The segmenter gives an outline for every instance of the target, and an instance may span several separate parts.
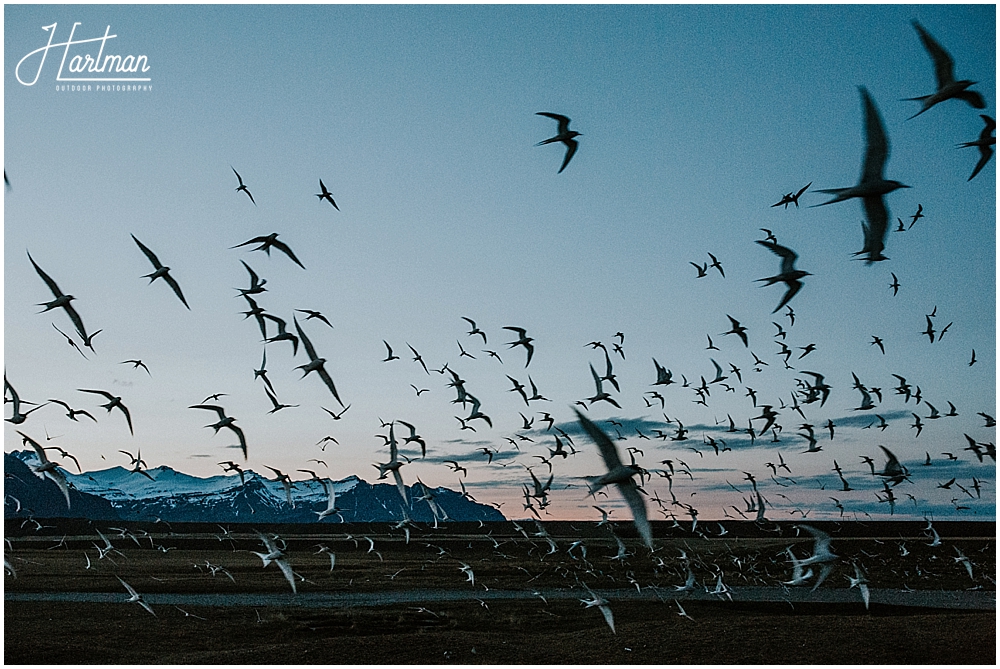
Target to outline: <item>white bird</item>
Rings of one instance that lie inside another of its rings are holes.
[[[285,554],[277,546],[275,542],[272,538],[258,532],[258,537],[260,538],[268,552],[264,553],[253,551],[252,552],[262,559],[265,568],[273,562],[278,565],[291,587],[294,594],[298,594],[295,582],[294,574]]]
[[[143,600],[142,596],[134,590],[135,589],[119,577],[117,577],[118,579],[127,590],[130,595],[130,599],[126,603],[138,603],[151,614],[155,617],[156,615],[148,603]]]
[[[320,543],[318,553],[325,553],[329,556],[330,560],[330,571],[334,570],[336,559],[336,555],[326,546]]]
[[[607,474],[587,480],[593,493],[611,483],[615,483],[631,510],[636,528],[646,545],[653,551],[652,529],[647,517],[645,504],[632,477],[643,472],[642,468],[634,464],[627,466],[623,465],[616,447],[609,437],[595,424],[574,408],[575,413],[584,429],[597,446],[608,470]]]
[[[32,471],[41,478],[47,478],[53,481],[57,485],[64,496],[67,503],[67,508],[70,509],[70,500],[68,483],[66,478],[62,471],[58,469],[58,465],[48,460],[43,447],[34,440],[23,433],[18,431],[22,438],[24,444],[30,444],[35,451],[39,459],[39,464],[31,467]]]
[[[972,568],[972,564],[969,558],[956,546],[954,547],[956,554],[957,552],[957,557],[953,558],[955,562],[959,562],[962,563],[968,574],[970,579],[974,579]]]
[[[475,585],[475,577],[472,568],[468,565],[464,563],[460,563],[461,565],[460,570],[467,575],[467,581],[474,585]]]
[[[790,548],[786,548],[786,552],[792,562],[793,568],[793,574],[791,580],[782,582],[783,585],[794,586],[804,585],[813,575],[813,571],[811,567],[807,570],[803,570],[802,563],[795,557]]]
[[[379,479],[385,479],[388,472],[392,472],[397,487],[404,503],[404,508],[409,505],[405,484],[403,482],[399,469],[404,463],[400,462],[398,458],[398,445],[394,435],[394,426],[390,423],[388,441],[390,448],[390,458],[388,463],[376,463],[374,466],[378,469],[380,474]]]
[[[689,564],[687,566],[687,577],[684,585],[677,585],[673,586],[676,592],[693,592],[695,588],[695,576]]]
[[[932,547],[936,547],[941,545],[941,540],[939,535],[932,525],[932,521],[928,520],[928,525],[925,531],[931,532],[933,537],[932,542],[926,545]]]
[[[855,578],[845,574],[850,583],[850,588],[858,587],[861,593],[866,609],[866,611],[869,607],[870,599],[870,594],[868,586],[868,581],[857,564],[854,564]]]
[[[595,606],[599,608],[612,632],[616,634],[614,623],[613,614],[609,606],[609,602],[605,599],[596,594],[587,587],[587,591],[591,594],[591,599],[581,599],[580,601],[585,604],[585,608],[590,608]]]
[[[833,554],[830,549],[830,536],[823,532],[808,525],[796,525],[796,527],[805,530],[814,537],[813,552],[811,556],[797,562],[802,566],[807,566],[813,564],[819,564],[820,572],[817,580],[812,589],[813,590],[817,589],[833,569],[833,563],[839,559],[837,555]]]
[[[340,510],[336,508],[336,495],[333,482],[323,479],[322,478],[321,482],[327,495],[327,508],[320,512],[316,512],[318,516],[317,521],[321,521],[326,517],[330,515],[340,515]]]

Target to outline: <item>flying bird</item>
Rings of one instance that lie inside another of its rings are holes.
[[[969,80],[954,80],[954,61],[950,55],[915,19],[912,23],[918,33],[922,43],[933,61],[937,83],[937,89],[933,94],[904,99],[912,101],[920,101],[922,105],[921,110],[909,118],[913,119],[940,102],[950,99],[959,99],[963,100],[976,109],[982,109],[986,106],[982,95],[975,91],[967,90],[977,82]]]
[[[132,364],[134,369],[143,368],[151,377],[151,374],[148,368],[142,360],[136,359],[131,359],[129,360],[122,361],[118,364]]]
[[[776,312],[786,305],[795,296],[802,286],[801,279],[812,274],[805,271],[795,269],[795,263],[798,257],[796,253],[790,249],[772,242],[761,240],[755,240],[759,245],[763,246],[781,258],[780,274],[756,280],[763,281],[767,285],[772,285],[777,282],[786,283],[787,289],[782,299],[772,312]],[[740,335],[746,345],[745,334]],[[734,322],[734,329],[739,324]]]
[[[712,262],[709,266],[717,269],[722,277],[725,278],[724,270],[721,264],[716,257],[712,253],[708,253],[712,261]]]
[[[191,406],[188,408],[215,411],[219,417],[219,422],[205,426],[213,428],[215,433],[224,427],[229,429],[236,434],[245,458],[247,460],[247,445],[244,433],[241,428],[235,425],[235,419],[226,415],[224,407],[216,405],[200,404]]]
[[[786,210],[789,204],[795,204],[796,208],[799,206],[798,201],[800,197],[812,184],[812,181],[795,193],[784,194],[779,202],[770,206],[773,207],[783,206]],[[773,241],[777,240],[770,240]]]
[[[143,600],[142,595],[136,592],[135,589],[119,577],[116,576],[121,583],[129,593],[130,597],[127,601],[127,603],[137,603],[140,605],[151,614],[155,616],[156,615],[149,604]]]
[[[307,314],[305,319],[306,321],[314,319],[320,320],[332,328],[334,327],[330,321],[321,312],[313,310],[305,309],[295,309],[294,311]]]
[[[339,208],[333,199],[332,194],[323,183],[322,179],[319,180],[320,187],[322,192],[320,194],[316,194],[320,201],[327,200],[333,207],[339,211]]]
[[[980,158],[968,180],[971,181],[982,169],[989,161],[994,152],[992,148],[996,143],[996,139],[993,135],[996,128],[996,124],[995,119],[986,115],[980,115],[986,125],[981,132],[977,140],[961,143],[956,146],[960,148],[978,147],[980,154]]]
[[[867,225],[863,224],[864,236],[864,248],[854,255],[867,254],[867,263],[888,259],[881,253],[884,249],[885,236],[888,230],[888,211],[883,200],[883,196],[897,189],[910,187],[895,180],[886,180],[883,175],[885,164],[889,156],[890,146],[880,114],[866,88],[860,87],[864,106],[866,151],[858,184],[852,187],[820,190],[819,192],[835,195],[833,199],[815,206],[821,206],[854,198],[861,198],[867,218]]]
[[[233,249],[252,244],[259,243],[259,247],[252,249],[252,251],[258,251],[263,250],[269,256],[272,247],[286,254],[291,260],[304,269],[304,266],[295,255],[291,248],[286,244],[277,240],[278,234],[277,232],[264,236],[259,236],[237,245],[229,248]]]
[[[33,402],[22,401],[17,392],[7,380],[4,374],[4,392],[5,404],[8,400],[5,398],[9,392],[10,396],[10,401],[13,405],[12,417],[4,420],[13,424],[18,425],[26,421],[28,415],[46,405],[44,404],[37,406],[21,414],[21,404],[26,403],[30,404]]]
[[[558,125],[557,134],[550,138],[539,142],[536,146],[546,145],[555,142],[562,142],[567,148],[563,163],[557,173],[561,173],[569,163],[578,148],[578,141],[573,138],[582,134],[568,129],[571,121],[568,117],[558,114],[547,112],[537,112],[536,114],[550,118],[557,121]]]
[[[592,364],[590,366],[590,370],[596,386],[596,392],[595,396],[586,399],[592,404],[602,400],[607,402],[620,409],[621,407],[614,398],[611,397],[609,393],[603,391],[603,379],[597,373]]]
[[[383,340],[383,344],[384,343],[387,349],[387,357],[381,361],[384,362],[389,362],[393,360],[400,360],[399,356],[394,355],[391,347],[387,341]]]
[[[278,549],[274,539],[265,535],[258,533],[258,537],[264,544],[267,553],[253,552],[261,558],[265,568],[273,562],[278,565],[286,579],[292,588],[293,594],[297,594],[295,579],[294,573],[283,551]]]
[[[43,313],[52,309],[60,307],[64,309],[76,328],[77,332],[84,341],[85,344],[92,349],[89,342],[96,333],[88,337],[87,333],[81,318],[75,308],[69,303],[76,298],[72,295],[64,294],[54,280],[39,267],[28,252],[29,260],[38,274],[46,284],[54,295],[55,299],[49,302],[39,304],[38,306],[44,306]]]
[[[485,333],[480,329],[472,319],[465,317],[460,317],[464,320],[468,322],[472,329],[467,333],[470,336],[479,335],[483,338],[484,345],[487,345],[487,337]]]
[[[730,320],[732,327],[729,331],[722,333],[722,335],[735,334],[740,338],[746,347],[748,347],[747,329],[739,323],[740,322],[727,314],[727,318]],[[792,259],[794,263],[794,253]],[[778,308],[780,308],[780,304]]]
[[[87,357],[82,350],[72,338],[60,329],[53,323],[52,324],[53,328],[57,330],[66,340],[69,346],[73,348],[78,352],[87,360]]]
[[[299,366],[296,368],[304,370],[303,378],[312,372],[316,372],[326,385],[334,397],[343,408],[345,406],[338,394],[333,381],[324,366],[326,359],[318,356],[311,342],[305,334],[296,318],[293,315],[293,321],[303,346],[310,360],[307,364]]]
[[[255,206],[256,206],[255,200],[245,184],[244,183],[239,173],[231,166],[233,170],[239,181],[239,185],[236,189],[237,192],[241,191],[245,192]]]
[[[425,372],[425,373],[429,375],[429,371],[421,355],[412,346],[407,343],[407,345],[411,351],[414,355],[413,360],[420,363]]]
[[[67,410],[67,417],[74,421],[78,420],[75,416],[81,415],[85,415],[95,422],[98,422],[90,413],[85,410],[77,410],[70,407],[66,402],[56,399],[49,399],[48,402],[59,404]]]
[[[245,261],[241,260],[241,262],[249,274],[250,280],[250,287],[246,289],[237,289],[241,295],[245,296],[265,292],[267,289],[262,286],[267,283],[266,279],[261,280],[255,272]]]
[[[150,279],[150,284],[158,278],[162,278],[171,288],[186,308],[190,309],[178,283],[169,273],[170,268],[161,264],[156,255],[133,235],[131,235],[132,238],[153,266],[155,271],[142,277]]]
[[[517,341],[507,343],[510,348],[520,345],[526,349],[527,353],[526,367],[529,365],[533,354],[534,348],[532,344],[533,338],[527,337],[525,329],[519,327],[505,326],[502,328],[519,334],[519,338]]]
[[[110,401],[106,404],[102,404],[102,408],[106,408],[109,414],[113,409],[118,408],[124,414],[130,430],[130,433],[134,435],[130,414],[128,408],[121,402],[122,398],[114,395],[106,391],[100,390],[78,389],[78,391],[83,392],[102,395]]]
[[[643,469],[634,463],[628,466],[623,465],[617,449],[610,437],[599,427],[574,408],[577,417],[582,427],[597,447],[609,473],[588,479],[591,494],[614,482],[631,510],[636,528],[649,549],[653,550],[652,529],[647,517],[646,506],[633,477],[643,473]]]
[[[18,430],[18,433],[22,438],[24,444],[30,444],[34,450],[39,460],[39,464],[31,466],[32,471],[40,477],[49,479],[55,483],[63,494],[67,504],[67,508],[70,509],[70,503],[69,488],[67,480],[63,472],[59,470],[57,463],[50,462],[45,453],[45,449],[37,442]]]

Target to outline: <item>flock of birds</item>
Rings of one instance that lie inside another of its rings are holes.
[[[573,434],[585,434],[597,448],[606,470],[586,478],[588,492],[595,500],[613,486],[625,501],[642,541],[652,551],[655,547],[648,508],[651,501],[666,519],[691,518],[693,532],[698,526],[698,508],[675,494],[674,481],[685,475],[693,482],[695,469],[676,456],[660,461],[661,468],[645,468],[636,458],[645,456],[643,449],[630,446],[624,459],[618,444],[631,437],[688,449],[701,458],[711,449],[717,456],[731,450],[736,439],[770,438],[778,444],[783,428],[778,416],[796,414],[803,420],[796,435],[808,443],[807,454],[823,450],[815,426],[806,417],[805,408],[823,407],[832,391],[823,374],[803,370],[786,404],[784,398],[773,404],[758,403],[755,390],[744,382],[741,368],[730,362],[727,369],[711,358],[715,378],[690,381],[683,375],[677,381],[672,371],[653,359],[655,379],[641,396],[646,407],[666,410],[665,388],[675,384],[692,392],[695,403],[707,407],[712,391],[734,393],[739,382],[752,404],[749,417],[738,422],[727,414],[729,441],[705,434],[699,448],[689,445],[688,430],[677,416],[670,419],[664,411],[663,428],[645,432],[639,426],[623,435],[624,423],[613,419],[603,426],[585,415],[594,404],[602,403],[621,409],[621,388],[614,371],[613,355],[625,360],[624,333],[616,332],[610,347],[599,340],[587,344],[593,351],[602,350],[603,375],[590,363],[595,394],[577,400],[573,407],[576,423],[556,425],[556,419],[547,411],[537,412],[545,429],[533,427],[536,418],[520,413],[522,429],[506,440],[516,452],[503,454],[499,448],[479,448],[489,466],[521,465],[526,473],[520,487],[524,511],[539,519],[548,510],[556,463],[579,453]],[[281,403],[267,373],[268,345],[286,341],[294,358],[302,348],[306,361],[297,367],[304,379],[313,375],[322,382],[322,388],[340,407],[336,410],[321,407],[334,420],[340,420],[352,406],[344,401],[304,325],[314,321],[309,327],[334,326],[319,310],[295,309],[290,322],[257,304],[268,283],[245,260],[240,260],[248,275],[248,287],[237,289],[247,308],[242,314],[256,324],[264,343],[261,365],[254,373],[254,381],[260,380],[274,412],[299,406]],[[907,185],[884,177],[890,142],[877,106],[866,88],[861,87],[866,148],[857,185],[817,191],[833,196],[818,207],[857,198],[862,201],[865,217],[862,249],[855,254],[872,263],[888,260],[884,253],[890,218],[884,197]],[[436,522],[448,519],[434,499],[434,491],[418,480],[423,495],[415,496],[416,486],[406,487],[401,472],[403,466],[427,455],[427,441],[412,422],[381,420],[381,438],[389,452],[388,462],[375,463],[380,480],[392,476],[400,493],[403,530],[412,525],[408,511],[417,502],[427,502]],[[33,472],[56,483],[70,505],[69,485],[57,462],[50,461],[47,451],[58,450],[62,458],[76,459],[62,447],[45,445],[27,433],[26,421],[44,406],[60,405],[71,422],[82,418],[98,421],[86,408],[74,408],[68,400],[52,398],[34,403],[21,397],[5,376],[4,402],[12,405],[12,415],[5,420],[19,427],[18,435],[38,456]],[[775,322],[774,343],[780,346],[785,369],[794,370],[789,361],[795,352],[785,341],[796,320],[791,304],[810,273],[797,268],[798,253],[779,242],[772,231],[762,228],[767,237],[755,242],[779,258],[778,273],[757,280],[767,286],[783,283],[784,291],[772,313],[783,310],[789,325]],[[917,116],[950,99],[960,100],[979,110],[986,106],[982,96],[969,88],[976,82],[955,79],[953,59],[916,20],[912,23],[934,64],[938,89],[928,95],[907,99],[921,102]],[[456,417],[459,431],[475,431],[494,428],[494,420],[467,380],[446,363],[436,369],[430,368],[416,348],[406,343],[413,360],[426,374],[439,373],[457,396],[450,402],[463,408]],[[76,336],[52,325],[79,354],[87,358],[84,348],[94,352],[94,339],[102,330],[89,330],[74,305],[74,296],[63,291],[53,277],[28,253],[29,262],[53,298],[40,304],[43,313],[62,309]],[[831,552],[829,536],[809,525],[800,526],[816,539],[812,554],[802,559],[787,551],[793,573],[789,585],[806,583],[818,569],[814,588],[826,579],[838,557]],[[873,458],[862,457],[879,485],[874,495],[893,513],[897,502],[897,486],[911,478],[910,472],[890,450],[881,446],[886,461],[879,471]],[[205,426],[215,431],[226,429],[235,436],[246,461],[252,443],[221,401],[222,392],[191,403],[189,409],[214,413],[217,420]],[[750,491],[728,484],[745,496],[745,508],[734,506],[724,510],[766,526],[769,502],[752,472],[744,472]],[[895,374],[898,384],[893,390],[907,403],[924,404],[930,413],[924,416],[911,412],[917,437],[926,421],[959,415],[954,405],[944,414],[921,397],[921,390]],[[153,285],[159,278],[187,310],[191,308],[178,281],[152,250],[132,234],[133,241],[153,268],[145,277]],[[578,150],[580,133],[570,130],[570,118],[552,112],[537,113],[557,122],[556,134],[537,145],[561,143],[566,150],[558,173],[564,172]],[[276,232],[247,240],[230,248],[261,251],[270,256],[273,249],[304,270],[305,266]],[[993,154],[995,121],[982,114],[985,126],[979,138],[959,146],[978,148],[980,157],[968,180],[976,178]],[[266,552],[257,552],[265,567],[273,563],[281,569],[295,592],[296,580],[285,555],[273,536],[259,535]],[[133,434],[132,416],[123,397],[104,389],[80,388],[79,392],[108,400],[99,407],[119,414]],[[519,348],[524,352],[524,369],[530,367],[537,344],[524,327],[506,326],[508,351]],[[543,396],[529,374],[525,384],[513,375],[504,374],[527,409],[552,400]],[[853,388],[862,395],[855,412],[875,411],[883,402],[881,387],[864,384],[855,374]],[[748,329],[727,313],[730,329],[716,336],[735,336],[753,357],[752,369],[757,373],[770,364],[749,350]],[[531,435],[551,438],[553,445],[546,455],[531,455],[538,461],[529,466],[520,461],[520,445],[536,441]],[[779,463],[766,463],[775,485],[782,488],[798,485],[779,451]],[[328,507],[317,513],[319,521],[338,515],[333,484],[310,470],[300,469],[321,481],[328,493]],[[987,457],[995,462],[995,444],[967,437],[967,448],[982,464]],[[975,477],[966,488],[954,479],[936,487],[947,489],[955,486],[971,499],[980,499],[984,480]],[[723,264],[709,252],[710,262],[694,263],[698,279],[706,278],[712,269],[725,279]],[[926,316],[926,335],[932,343],[942,340],[952,323],[935,330],[936,310]],[[799,206],[799,198],[811,188],[812,183],[782,196],[772,207]],[[441,461],[458,475],[464,495],[473,500],[462,479],[468,470],[457,458]],[[487,334],[470,318],[462,317],[470,327],[466,336],[489,346]],[[646,491],[654,476],[666,481],[670,500]],[[132,473],[152,479],[140,455],[128,454]],[[613,622],[606,602],[592,593],[584,605],[601,608],[613,630]],[[316,197],[340,211],[332,193],[321,179]],[[270,468],[285,488],[289,505],[295,482],[281,470]],[[244,178],[233,168],[238,184],[235,190],[257,205]],[[836,459],[833,463],[844,492],[854,490]],[[856,563],[850,587],[866,587],[867,582]],[[385,365],[402,360],[385,339]],[[224,471],[245,475],[238,462],[219,462]],[[869,426],[884,431],[890,424],[878,413]],[[149,373],[149,369],[140,358],[120,362]],[[132,601],[152,610],[124,580]],[[837,425],[830,419],[822,427],[833,441]],[[459,359],[476,357],[458,340]],[[799,348],[801,361],[817,348],[813,343]],[[486,348],[482,352],[504,365],[500,351]],[[324,450],[337,439],[329,435],[316,444]],[[871,344],[884,352],[884,341],[873,334]],[[838,498],[830,497],[843,518],[846,509]],[[410,384],[418,398],[431,389]],[[996,425],[992,416],[982,411],[987,428]],[[923,215],[921,206],[912,218],[911,228]],[[595,504],[605,523],[610,512]],[[709,334],[707,351],[719,351]],[[893,273],[893,295],[899,290],[899,281]],[[958,497],[952,501],[956,510],[964,507]],[[534,470],[545,465],[547,478]],[[810,509],[797,508],[803,519]],[[419,446],[419,455],[404,452]],[[954,453],[944,453],[950,461],[958,458]],[[924,464],[933,464],[929,451]],[[976,363],[974,349],[969,365]]]

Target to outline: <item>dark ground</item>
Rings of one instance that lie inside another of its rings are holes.
[[[122,603],[5,602],[5,664],[181,663],[459,664],[996,664],[996,612],[927,609],[860,603],[835,604],[680,601],[693,620],[679,616],[672,587],[683,583],[686,571],[679,552],[686,551],[701,589],[715,587],[720,571],[727,586],[774,585],[791,577],[784,550],[790,545],[800,558],[809,554],[812,542],[788,532],[765,538],[658,538],[656,554],[627,539],[628,556],[616,560],[617,544],[605,528],[586,530],[587,558],[566,552],[580,532],[546,523],[558,546],[556,552],[526,523],[530,541],[506,525],[470,531],[415,529],[407,545],[401,531],[367,526],[308,528],[281,528],[292,567],[307,580],[298,583],[300,593],[368,592],[423,589],[468,590],[471,596],[491,590],[573,590],[573,599],[433,602],[340,608],[181,606],[154,603],[155,617],[127,599],[117,574],[143,594],[172,593],[291,593],[288,584],[274,565],[265,569],[251,550],[263,551],[251,528],[231,526],[232,540],[218,540],[219,527],[181,528],[142,537],[143,526],[132,526],[141,546],[100,525],[120,553],[98,560],[96,533],[73,524],[13,538],[7,555],[18,576],[4,578],[7,593],[110,592]],[[919,524],[863,538],[854,530],[834,534],[832,549],[842,558],[822,588],[846,588],[855,561],[864,567],[872,587],[962,591],[973,588],[995,592],[995,525],[963,527],[964,538],[942,531],[942,545],[931,547]],[[617,633],[613,634],[596,608],[584,608],[585,585],[596,590],[656,589],[664,600],[611,600]],[[331,573],[328,556],[314,552],[321,542],[338,555]],[[959,550],[972,561],[973,578],[956,558]],[[468,583],[461,564],[474,569],[475,585]],[[212,576],[204,561],[227,569]],[[363,534],[376,540],[372,552]],[[149,546],[176,547],[164,553]]]

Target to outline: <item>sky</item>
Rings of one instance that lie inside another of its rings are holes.
[[[689,518],[687,504],[703,519],[747,516],[752,474],[774,519],[840,518],[884,517],[890,511],[882,484],[861,458],[885,466],[884,445],[909,469],[912,478],[895,487],[895,518],[995,518],[995,465],[977,461],[966,441],[996,442],[980,413],[996,416],[996,174],[993,160],[970,182],[978,150],[955,145],[978,138],[985,114],[995,117],[996,9],[983,5],[74,6],[6,5],[4,20],[4,336],[4,373],[24,401],[59,399],[98,418],[70,421],[60,406],[48,403],[20,425],[4,423],[5,451],[22,448],[18,432],[71,451],[87,470],[127,465],[138,448],[147,464],[209,477],[231,458],[260,473],[319,468],[321,476],[378,479],[373,463],[388,461],[382,422],[410,422],[427,443],[426,457],[408,443],[403,480],[459,489],[459,475],[443,461],[463,464],[467,491],[512,518],[526,517],[521,490],[533,473],[544,483],[555,433],[540,419],[547,411],[580,453],[551,460],[553,481],[544,519],[598,519],[597,505],[629,518],[616,490],[588,497],[585,478],[607,471],[595,447],[579,429],[574,406],[607,430],[627,463],[630,449],[652,476],[645,482],[650,518]],[[833,197],[816,191],[856,184],[865,150],[862,85],[880,110],[891,148],[884,176],[910,186],[885,196],[891,219],[907,226],[886,236],[886,261],[868,264],[852,255],[862,248],[864,212],[859,199],[813,208]],[[324,411],[344,409],[316,375],[301,376],[308,355],[285,340],[266,344],[238,289],[250,286],[242,260],[267,282],[257,304],[292,325],[295,314],[349,408],[338,421]],[[68,82],[73,55],[97,55],[100,41],[50,48],[39,72],[41,47],[66,42],[75,23],[74,41],[105,36],[103,55],[146,56],[145,82]],[[932,62],[911,22],[916,19],[953,56],[956,79],[973,79],[986,109],[950,99],[911,119],[936,84]],[[760,245],[764,228],[798,255],[796,267],[811,273],[791,301],[795,324],[779,305],[785,287],[756,281],[779,273],[779,258]],[[101,330],[83,357],[53,326],[80,342],[65,311],[38,312],[52,297],[27,254],[73,299],[88,332]],[[188,408],[212,394],[247,435],[246,463],[231,432],[206,429],[216,414]],[[454,369],[493,422],[469,421],[448,376],[421,368],[408,345],[433,369]],[[605,344],[621,391],[603,385],[621,407],[583,401],[596,393],[589,366],[606,373],[605,354],[593,342]],[[535,145],[556,134],[557,122],[536,112],[566,115],[580,147],[563,172],[564,144]],[[130,235],[152,249],[183,289],[189,311],[163,281],[141,278],[154,270]],[[306,269],[275,249],[269,256],[241,243],[276,231]],[[821,374],[831,389],[827,402],[803,403],[807,371]],[[107,390],[130,408],[134,437],[120,414],[78,388]],[[781,431],[749,439],[765,404],[775,407]],[[255,372],[265,351],[268,377],[285,408],[275,413]],[[527,386],[529,376],[546,400],[524,404],[507,376]],[[699,405],[693,387],[715,379],[714,359],[727,375]],[[851,373],[883,396],[865,411]],[[524,328],[536,347],[529,366],[515,334],[504,326]],[[921,404],[897,394],[895,373],[922,392]],[[654,357],[679,383],[655,388]],[[797,207],[770,206],[809,184]],[[696,278],[712,252],[725,270]],[[821,452],[807,454],[806,424],[813,425]],[[747,328],[748,347],[732,333],[729,315]],[[939,341],[923,334],[930,313],[937,332],[952,324]],[[322,178],[340,210],[316,196]],[[486,333],[485,343],[461,317],[470,318]],[[329,326],[294,309],[318,310]],[[835,461],[854,490],[842,491]],[[237,170],[253,197],[237,192]],[[778,341],[793,350],[786,369]],[[715,455],[709,437],[732,449]],[[674,441],[680,420],[689,439]]]

